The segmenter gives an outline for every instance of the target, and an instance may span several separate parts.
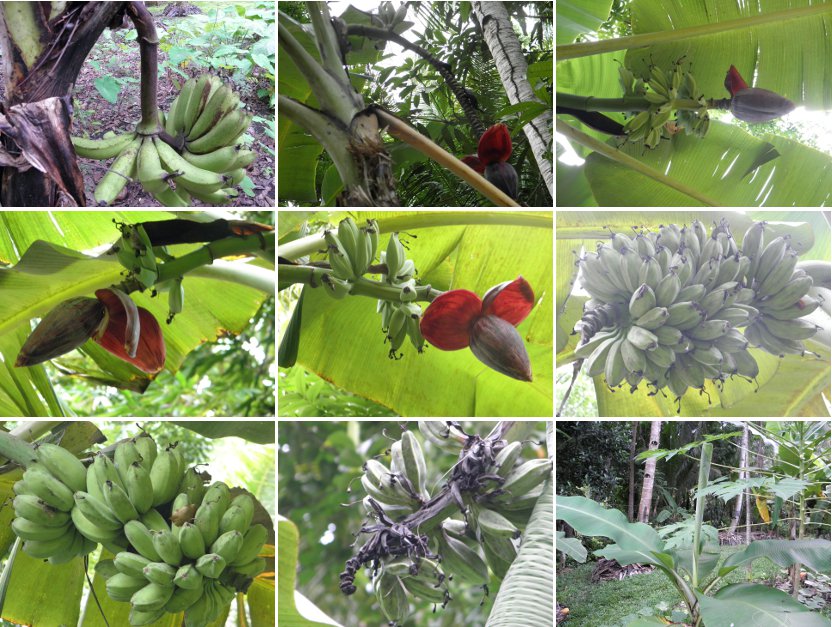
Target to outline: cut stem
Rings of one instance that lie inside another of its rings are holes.
[[[140,50],[141,66],[141,76],[140,93],[142,118],[136,129],[142,134],[156,134],[160,129],[158,117],[157,87],[158,77],[158,38],[153,18],[142,2],[132,1],[128,7],[127,13],[133,22],[137,32]]]

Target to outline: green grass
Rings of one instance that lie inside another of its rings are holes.
[[[629,616],[633,620],[640,614],[659,614],[667,616],[674,610],[678,612],[684,609],[681,598],[667,576],[659,571],[615,581],[594,584],[589,580],[596,563],[590,562],[571,569],[558,572],[556,578],[557,599],[560,604],[569,608],[569,619],[564,625],[570,627],[613,627],[622,624],[622,619]],[[752,581],[770,586],[776,575],[785,575],[785,571],[769,560],[761,559],[753,562]],[[746,568],[742,567],[732,572],[721,581],[719,587],[732,583],[747,581]],[[743,546],[721,546],[722,559],[744,548]],[[825,617],[831,614],[828,606],[821,612]],[[682,615],[678,614],[672,620],[683,620]]]

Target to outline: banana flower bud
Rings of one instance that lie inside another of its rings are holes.
[[[480,361],[494,370],[518,380],[531,381],[532,376],[529,358],[522,339],[515,327],[526,318],[534,303],[534,294],[532,288],[522,276],[513,281],[505,282],[491,288],[481,300],[473,292],[466,290],[451,290],[437,297],[427,308],[420,323],[420,329],[426,341],[442,350],[451,351],[469,347]]]
[[[731,95],[730,104],[730,110],[735,117],[748,123],[763,123],[784,116],[793,110],[796,106],[790,100],[772,91],[760,88],[751,88],[744,80],[734,65],[731,65],[726,75],[724,85]]]
[[[137,307],[128,295],[117,289],[101,289],[96,292],[96,298],[82,297],[69,299],[59,304],[46,315],[27,339],[17,356],[15,367],[22,367],[35,365],[62,355],[82,345],[91,338],[109,352],[149,374],[156,374],[163,368],[165,360],[165,345],[160,326],[151,313],[143,308]]]

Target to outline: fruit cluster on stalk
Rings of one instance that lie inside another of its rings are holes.
[[[23,552],[57,565],[91,553],[100,544],[115,555],[114,559],[99,561],[95,569],[106,581],[106,591],[113,600],[131,603],[130,625],[147,625],[167,614],[185,612],[186,627],[201,627],[216,619],[228,606],[238,591],[245,591],[252,580],[265,569],[265,559],[259,556],[269,534],[265,526],[253,523],[255,502],[246,492],[233,496],[229,487],[219,480],[206,487],[202,474],[193,467],[188,468],[179,447],[174,445],[159,449],[153,439],[145,434],[118,443],[111,458],[99,452],[87,467],[68,450],[50,443],[36,445],[36,462],[29,465],[15,486],[13,531],[23,540]]]
[[[760,370],[749,348],[754,346],[777,356],[807,353],[803,341],[812,337],[819,327],[804,318],[820,305],[820,301],[809,294],[819,267],[814,261],[801,264],[788,236],[772,237],[764,222],[753,223],[747,230],[740,245],[734,240],[727,220],[714,225],[709,235],[702,223],[695,219],[689,226],[666,225],[655,231],[643,231],[631,236],[618,233],[578,260],[583,287],[591,296],[579,325],[583,338],[574,355],[583,360],[589,376],[604,375],[608,386],[614,387],[626,382],[634,390],[644,381],[657,393],[666,388],[679,400],[689,388],[703,390],[707,379],[720,383],[735,375],[753,380]]]
[[[341,575],[341,589],[347,595],[356,591],[353,581],[357,570],[366,563],[371,569],[374,590],[382,611],[391,623],[402,623],[410,612],[410,602],[422,601],[444,606],[451,601],[449,582],[486,587],[492,574],[502,580],[516,556],[518,543],[533,508],[545,488],[552,469],[549,458],[525,460],[522,456],[523,444],[489,436],[485,438],[465,433],[455,422],[419,421],[419,429],[424,439],[439,449],[457,454],[458,458],[446,483],[431,491],[427,462],[418,438],[408,430],[391,446],[389,467],[376,459],[367,460],[361,482],[367,496],[362,500],[367,515],[376,521],[359,530],[370,537]]]

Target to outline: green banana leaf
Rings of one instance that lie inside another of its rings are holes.
[[[738,617],[742,617],[743,623],[757,627],[827,627],[829,623],[828,619],[810,610],[804,605],[793,599],[784,592],[758,584],[744,583],[736,583],[725,587],[719,590],[713,598],[697,593],[703,622],[708,627],[736,627]]]
[[[800,563],[820,573],[830,573],[830,564],[829,560],[832,547],[829,540],[815,539],[805,539],[803,540],[766,540],[754,541],[743,550],[729,556],[719,571],[719,575],[723,576],[745,563],[758,558],[765,557],[783,567],[788,567],[796,563]]]
[[[575,560],[580,563],[585,563],[587,556],[587,551],[586,549],[578,538],[567,538],[564,531],[556,531],[556,549],[564,553]]]
[[[552,603],[552,591],[554,587],[554,555],[552,550],[554,537],[553,486],[553,476],[546,482],[541,496],[538,500],[527,524],[519,551],[502,582],[485,627],[513,627],[519,625],[552,625],[554,620],[554,609]],[[551,456],[554,450],[553,442],[554,436],[553,423],[549,422],[547,433],[548,448]]]
[[[499,225],[480,225],[429,227],[436,214],[398,212],[394,214],[361,213],[361,219],[378,218],[383,232],[395,228],[417,237],[408,238],[408,257],[414,259],[421,281],[441,290],[469,289],[481,297],[490,287],[522,275],[531,285],[538,300],[529,317],[518,328],[529,354],[534,382],[521,382],[500,374],[478,361],[470,350],[442,351],[427,344],[423,354],[418,354],[409,343],[402,347],[403,359],[389,360],[375,300],[362,296],[333,300],[321,289],[308,290],[304,297],[302,332],[297,362],[307,369],[345,389],[391,408],[402,416],[552,416],[552,266],[552,234],[546,223],[552,214],[535,213],[546,228]],[[385,250],[389,238],[381,236],[378,250]]]
[[[556,496],[556,518],[563,520],[581,534],[607,537],[615,541],[617,545],[611,545],[605,548],[615,552],[617,560],[624,565],[632,563],[646,563],[665,568],[670,556],[664,554],[664,544],[656,531],[651,527],[643,523],[630,523],[621,511],[613,509],[606,509],[593,500],[580,496],[560,496]]]
[[[830,12],[816,12],[811,15],[761,24],[753,22],[756,17],[787,10],[794,13],[818,3],[807,0],[774,0],[765,3],[721,2],[718,10],[700,0],[637,0],[629,6],[633,35],[658,34],[653,40],[641,41],[626,52],[626,62],[636,67],[651,62],[667,67],[679,59],[692,65],[695,79],[707,98],[727,98],[723,82],[727,70],[733,63],[751,85],[772,90],[809,109],[829,109],[832,102],[832,83],[828,80],[832,59],[827,50]],[[704,140],[678,135],[655,152],[629,147],[630,155],[670,175],[723,205],[748,206],[828,206],[832,167],[832,157],[817,150],[780,137],[754,138],[741,130],[714,123]],[[558,184],[576,185],[583,190],[583,181],[589,179],[594,197],[581,205],[654,206],[699,204],[693,199],[595,154],[584,166],[559,168]],[[557,74],[558,91],[600,97],[620,97],[616,59],[625,57],[622,48],[609,53],[609,41],[596,42],[597,54],[558,61]],[[675,30],[668,43],[658,43],[658,36]],[[560,194],[579,200],[584,196],[561,189]],[[756,166],[776,154],[780,155],[748,173],[747,165]],[[568,123],[584,130],[573,118],[560,117]],[[698,35],[683,32],[690,27],[700,27]],[[580,155],[586,149],[574,146]],[[728,28],[726,23],[742,19]]]
[[[319,622],[311,620],[300,614],[296,606],[295,587],[295,580],[298,556],[299,536],[297,528],[290,520],[278,515],[278,544],[279,548],[277,569],[278,579],[277,599],[278,597],[277,622],[282,627],[325,627],[338,624],[327,617],[327,622]],[[313,608],[322,615],[324,614],[319,608]]]
[[[601,23],[607,19],[612,4],[612,0],[580,0],[576,2],[572,0],[561,0],[556,5],[557,14],[556,29],[556,44],[572,43],[579,35],[594,31]]]
[[[0,218],[0,261],[14,265],[0,270],[0,339],[4,365],[0,369],[0,414],[7,416],[33,416],[64,415],[65,411],[52,391],[43,366],[14,368],[15,357],[30,331],[30,321],[45,314],[62,301],[77,296],[92,296],[95,290],[119,282],[122,269],[115,261],[96,258],[121,236],[111,221],[137,222],[171,219],[170,212],[4,212]],[[188,277],[184,283],[187,295],[185,309],[170,325],[161,324],[167,351],[166,369],[176,372],[188,353],[203,342],[214,340],[224,333],[239,333],[267,296],[260,291],[234,283],[199,277]],[[97,368],[86,370],[82,364],[78,370],[82,375],[117,386],[143,392],[153,379],[90,342],[81,348],[95,360]],[[159,320],[166,319],[168,307],[165,298],[142,293],[132,295],[138,306],[146,308]],[[188,251],[195,247],[182,247]]]

